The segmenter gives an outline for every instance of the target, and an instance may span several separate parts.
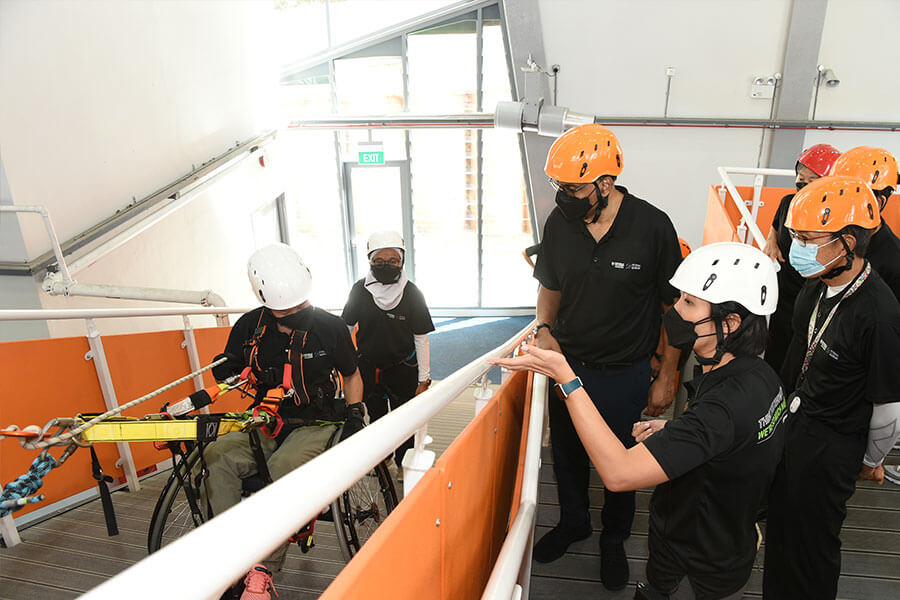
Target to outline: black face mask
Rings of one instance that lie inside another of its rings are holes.
[[[591,203],[590,196],[583,198],[574,197],[561,189],[557,192],[555,201],[567,221],[575,221],[583,218],[591,209],[594,205]],[[608,204],[609,197],[600,194],[599,187],[595,181],[593,184],[596,190],[598,200],[596,212],[592,222],[597,222],[602,211]]]
[[[711,316],[696,322],[685,321],[673,306],[663,315],[663,322],[668,338],[669,345],[685,351],[689,351],[693,350],[694,345],[698,338],[716,335],[715,333],[700,336],[696,333],[695,326],[712,320]]]
[[[311,316],[312,314],[311,307],[307,307],[295,313],[293,313],[283,317],[276,317],[276,321],[281,325],[293,330],[309,331],[310,326]]]
[[[797,182],[796,181],[795,186],[798,192],[799,191],[809,183],[807,182]]]
[[[373,275],[378,282],[387,285],[395,283],[400,279],[402,267],[388,264],[381,265],[371,265],[370,267]]]

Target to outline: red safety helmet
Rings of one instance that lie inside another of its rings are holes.
[[[802,165],[808,168],[821,178],[828,175],[832,167],[841,154],[836,148],[828,144],[816,144],[803,152],[797,160],[797,165]]]

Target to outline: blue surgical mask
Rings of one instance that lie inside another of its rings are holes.
[[[819,245],[808,242],[803,242],[795,238],[792,241],[789,256],[789,261],[791,265],[799,274],[805,278],[810,278],[825,271],[825,269],[841,257],[840,255],[836,257],[825,265],[821,264],[817,259],[817,255],[820,248],[828,245],[838,240],[837,237],[824,244]]]

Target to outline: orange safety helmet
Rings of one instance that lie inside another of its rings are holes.
[[[686,258],[691,252],[692,250],[689,244],[682,238],[678,238],[679,243],[681,251],[682,259]]]
[[[896,158],[887,150],[865,146],[860,146],[847,151],[838,158],[831,171],[831,175],[839,175],[848,176],[860,179],[866,182],[872,190],[879,191],[889,187],[895,190],[898,186],[898,164]]]
[[[797,163],[808,168],[821,178],[828,175],[835,162],[841,154],[839,150],[828,144],[816,144],[805,150],[797,160]]]
[[[786,219],[785,226],[794,231],[802,231],[835,233],[850,225],[854,225],[866,229],[874,229],[880,222],[879,206],[872,190],[859,179],[843,176],[830,176],[815,180],[798,191],[791,202]]]
[[[568,130],[555,141],[549,151],[544,171],[551,179],[564,183],[590,183],[605,175],[617,176],[622,172],[623,162],[623,153],[615,134],[604,126],[597,124],[584,124]]]

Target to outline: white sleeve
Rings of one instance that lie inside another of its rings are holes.
[[[866,452],[863,460],[864,464],[870,467],[875,467],[881,464],[900,436],[900,402],[874,405],[871,419]]]
[[[420,335],[414,335],[414,343],[417,357],[418,367],[418,379],[420,383],[430,379],[429,348],[428,334],[422,334]]]

